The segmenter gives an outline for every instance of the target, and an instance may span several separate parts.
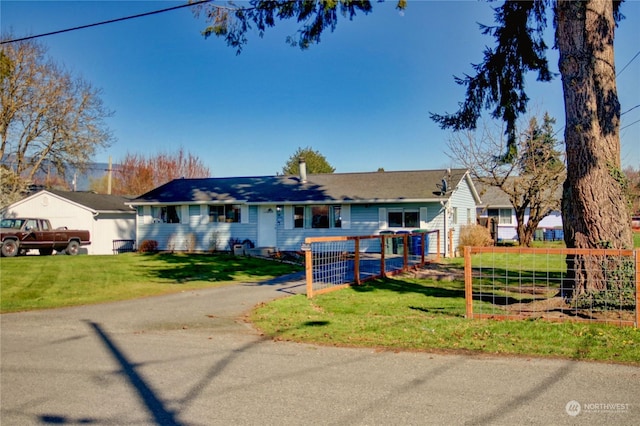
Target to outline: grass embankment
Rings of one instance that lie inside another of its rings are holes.
[[[291,265],[262,259],[224,255],[205,255],[159,254],[147,255],[130,253],[114,256],[28,256],[0,259],[0,309],[1,313],[108,302],[230,284],[237,282],[254,282],[269,279],[302,269]]]
[[[444,282],[404,278],[381,280],[308,299],[302,294],[264,304],[252,312],[251,319],[264,333],[278,340],[399,350],[458,352],[553,357],[587,360],[610,361],[640,364],[640,329],[583,323],[554,323],[541,320],[510,321],[470,320],[465,318],[464,283],[460,281]]]
[[[253,311],[251,319],[264,333],[276,339],[332,345],[341,345],[378,348],[389,350],[450,351],[484,354],[555,357],[574,359],[623,362],[640,365],[640,329],[592,323],[557,323],[539,320],[505,321],[483,320],[469,320],[465,318],[464,282],[460,280],[448,282],[402,277],[393,279],[378,280],[309,299],[302,295],[274,301],[259,307]],[[487,254],[493,266],[510,271],[510,266],[516,259],[519,268],[534,270],[535,258]],[[566,267],[564,256],[549,256],[544,263],[548,271],[563,271]],[[453,259],[448,262],[448,267],[463,269],[463,259]],[[640,246],[640,237],[635,234],[636,247]],[[482,254],[477,260],[482,261]]]

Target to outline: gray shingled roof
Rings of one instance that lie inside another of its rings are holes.
[[[135,205],[151,203],[194,203],[214,201],[229,202],[239,201],[251,203],[265,203],[272,202],[283,203],[292,202],[296,203],[334,201],[369,202],[427,200],[439,200],[447,197],[451,192],[442,197],[440,190],[442,179],[447,179],[449,189],[453,190],[465,176],[466,169],[453,169],[449,170],[436,170],[384,172],[316,174],[308,175],[306,183],[301,183],[299,176],[279,176],[185,179],[176,179],[132,200],[131,204]]]
[[[474,184],[479,195],[482,201],[482,205],[486,208],[490,207],[493,208],[512,208],[512,204],[509,197],[501,188],[481,183],[475,180],[474,179]],[[560,185],[556,194],[558,200],[562,199],[562,185]]]
[[[91,192],[77,192],[53,190],[46,190],[50,193],[66,199],[75,203],[81,205],[98,212],[112,212],[135,213],[135,212],[127,203],[131,201],[131,198],[124,197],[115,195],[99,194]]]
[[[511,208],[512,205],[508,196],[503,190],[497,187],[481,183],[474,181],[475,186],[482,201],[482,205],[486,207],[503,208]]]

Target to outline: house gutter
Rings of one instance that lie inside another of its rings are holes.
[[[101,214],[136,214],[136,210],[102,210],[98,211],[94,211],[92,215],[97,216]]]
[[[186,201],[172,202],[153,201],[137,202],[129,202],[124,204],[131,207],[138,206],[167,206],[171,205],[175,206],[182,205],[195,205],[228,204],[254,204],[244,200],[229,200],[221,201],[217,200],[197,201]],[[265,203],[268,204],[273,204],[276,202]]]
[[[444,257],[447,258],[447,249],[448,245],[447,236],[447,227],[448,209],[447,204],[448,206],[448,200],[440,200],[440,203],[443,209],[442,208],[443,214],[443,229],[444,237],[443,235],[444,247]]]
[[[350,199],[328,199],[322,200],[288,201],[279,200],[273,201],[247,202],[245,203],[249,205],[272,205],[276,204],[285,205],[309,205],[327,203],[358,204],[371,204],[394,203],[411,203],[438,202],[442,202],[442,198],[435,198],[433,199],[376,199],[364,200],[360,199],[356,200]]]

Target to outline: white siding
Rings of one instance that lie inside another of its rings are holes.
[[[350,229],[351,227],[351,206],[347,204],[343,205],[341,205],[341,221],[342,229]]]
[[[508,208],[511,212],[511,224],[498,224],[498,233],[497,238],[500,240],[517,240],[517,220],[515,214],[515,210],[512,208]],[[558,211],[554,211],[543,219],[538,225],[538,229],[546,230],[547,229],[562,229],[563,225],[561,213]],[[480,217],[487,217],[487,209],[483,207]],[[525,212],[525,223],[529,218],[529,208]]]
[[[200,218],[188,217],[189,206],[181,206],[180,210],[188,215],[181,217],[181,223],[176,224],[170,223],[137,223],[137,243],[138,247],[145,240],[156,240],[160,251],[187,251],[191,250],[200,251],[210,251],[214,249],[220,251],[230,251],[229,243],[232,238],[243,241],[250,240],[255,244],[257,240],[257,206],[244,206],[241,212],[241,223],[208,223],[208,206],[200,206]],[[189,218],[185,222],[184,218]]]
[[[465,179],[463,179],[452,193],[449,203],[449,214],[447,218],[447,234],[445,237],[447,240],[447,256],[454,255],[459,243],[460,228],[468,223],[476,223],[476,203],[472,192]],[[454,253],[449,253],[449,230],[453,229],[453,247]],[[452,214],[453,208],[457,208],[457,223],[452,225]]]

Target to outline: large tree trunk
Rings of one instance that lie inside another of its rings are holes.
[[[559,63],[564,93],[566,120],[565,134],[567,173],[562,204],[565,241],[569,248],[632,248],[631,222],[624,191],[620,157],[619,125],[620,109],[617,95],[613,45],[615,25],[612,0],[564,1],[559,0],[556,9],[557,27],[556,40],[560,55]],[[607,286],[602,260],[594,256],[571,256],[567,258],[568,277],[573,287],[569,289],[568,296],[575,296],[590,290],[598,290]]]

